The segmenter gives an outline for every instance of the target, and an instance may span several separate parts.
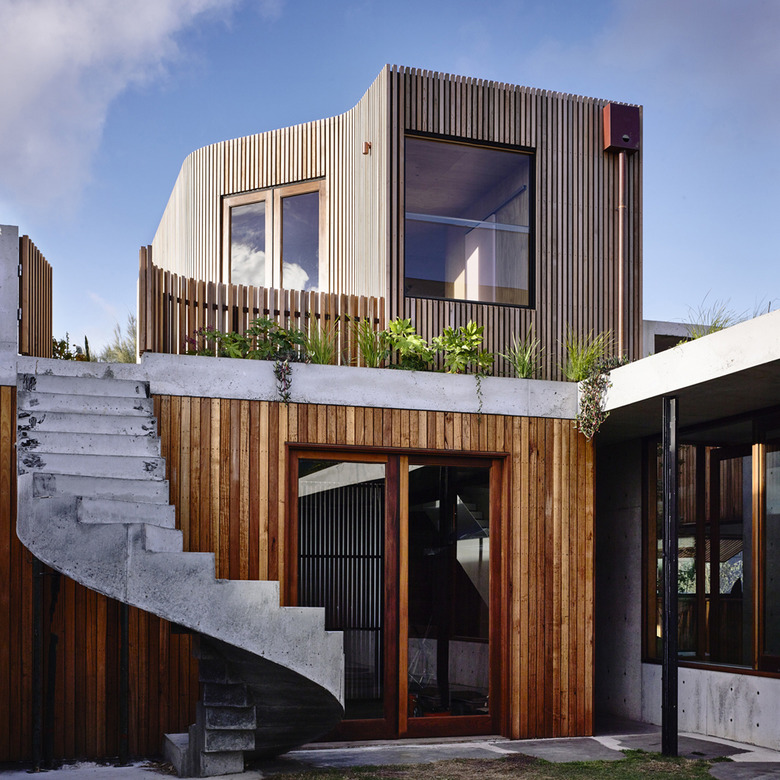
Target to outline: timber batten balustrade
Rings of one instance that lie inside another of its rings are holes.
[[[20,288],[19,307],[20,311],[19,334],[19,354],[40,357],[52,357],[52,267],[28,236],[24,235],[19,239],[20,249]]]
[[[332,328],[338,342],[338,359],[340,363],[357,365],[359,361],[354,326],[367,319],[376,331],[385,327],[385,308],[383,299],[343,295],[214,283],[185,278],[155,266],[151,259],[151,247],[142,247],[140,251],[139,295],[139,351],[182,355],[196,347],[187,341],[203,329],[243,334],[254,319],[268,317],[284,328],[298,328],[308,335],[311,327]]]

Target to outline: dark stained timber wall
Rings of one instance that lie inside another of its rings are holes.
[[[288,442],[359,448],[397,448],[407,451],[500,453],[504,461],[500,522],[501,556],[501,687],[506,699],[501,706],[501,731],[512,738],[592,734],[593,666],[593,449],[574,429],[572,421],[354,407],[283,404],[271,402],[160,396],[154,400],[178,521],[188,550],[216,552],[218,578],[281,579],[284,594],[286,578],[285,522],[288,515]]]
[[[45,567],[42,582],[44,721],[53,723],[51,750],[56,759],[114,757],[118,752],[119,661],[119,603],[89,590]],[[0,386],[0,606],[0,724],[0,762],[32,760],[33,657],[33,557],[16,538],[15,388]],[[130,685],[129,752],[135,756],[152,756],[160,753],[164,732],[183,732],[194,719],[197,696],[197,664],[191,657],[189,636],[172,634],[168,622],[136,609],[130,609]],[[48,660],[53,645],[57,648],[53,670]]]

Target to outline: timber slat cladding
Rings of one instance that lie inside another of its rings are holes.
[[[398,127],[391,135],[391,170],[400,177],[404,167],[404,133],[423,133],[518,147],[535,152],[534,206],[535,306],[527,309],[485,304],[404,297],[404,271],[403,209],[391,210],[388,317],[411,317],[420,333],[427,338],[437,335],[445,325],[460,326],[472,319],[485,326],[485,348],[495,353],[506,352],[513,334],[523,337],[531,324],[544,349],[543,377],[558,379],[568,326],[581,335],[606,331],[617,334],[617,156],[602,152],[601,110],[605,101],[411,69],[393,67],[390,74],[391,115]],[[627,232],[626,319],[626,352],[633,360],[641,355],[641,157],[630,154],[627,165],[629,224]],[[432,103],[443,84],[445,94],[454,88],[460,115],[433,110]],[[494,371],[503,374],[507,367],[496,356]]]
[[[222,197],[323,178],[328,226],[327,277],[331,293],[368,296],[387,300],[387,317],[409,316],[426,339],[438,334],[445,325],[459,326],[472,319],[485,326],[485,348],[494,353],[507,352],[514,334],[523,338],[531,325],[544,350],[542,378],[559,378],[564,344],[569,326],[581,337],[608,331],[617,337],[618,156],[602,150],[602,109],[606,101],[408,68],[386,67],[353,109],[337,117],[221,143],[194,152],[185,160],[153,242],[155,257],[162,267],[183,277],[218,282],[228,281],[221,259],[223,240]],[[408,133],[510,147],[531,152],[534,158],[532,244],[533,308],[404,297],[404,142]],[[628,155],[625,305],[625,351],[632,360],[641,356],[642,296],[642,154]],[[507,364],[497,356],[493,372],[507,373]],[[372,143],[368,154],[363,154],[363,142]]]
[[[244,334],[252,320],[268,317],[286,328],[298,328],[308,335],[313,327],[332,329],[337,339],[339,364],[356,364],[360,362],[353,327],[367,318],[376,331],[385,327],[385,308],[383,299],[322,293],[311,291],[306,292],[200,282],[193,279],[184,279],[153,264],[150,247],[140,249],[139,292],[139,348],[142,353],[146,351],[170,354],[183,354],[191,350],[204,348],[204,340],[197,332],[207,329]]]
[[[19,324],[19,350],[20,354],[38,357],[52,357],[52,268],[28,236],[24,235],[19,239],[21,272],[20,281],[20,302],[21,318]]]
[[[288,516],[287,443],[433,450],[452,455],[464,451],[500,453],[507,456],[500,493],[501,589],[497,602],[503,605],[500,676],[506,702],[501,720],[503,733],[514,738],[583,735],[592,733],[593,621],[593,448],[574,428],[570,421],[453,413],[160,396],[154,401],[178,524],[190,551],[214,551],[218,577],[233,579],[280,579],[285,593],[285,521]]]
[[[60,759],[82,758],[99,759],[118,755],[119,657],[119,603],[95,593],[44,566],[43,589],[43,657],[47,660],[56,636],[56,664],[53,674],[45,662],[44,681],[53,681],[53,756]],[[0,391],[0,574],[0,738],[0,762],[32,760],[33,558],[16,537],[16,467],[15,438],[16,422],[15,387],[1,386]],[[165,732],[184,732],[194,720],[197,697],[197,664],[191,657],[189,636],[172,634],[168,622],[131,607],[130,614],[130,702],[129,747],[132,756],[158,755]]]

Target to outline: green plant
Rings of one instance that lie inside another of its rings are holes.
[[[396,359],[393,367],[409,370],[427,370],[434,359],[434,351],[430,346],[416,331],[410,320],[398,317],[388,323],[388,327],[380,335],[380,342],[385,350]]]
[[[443,360],[445,371],[449,373],[464,373],[471,365],[477,369],[475,373],[484,375],[492,365],[494,355],[482,349],[484,327],[470,320],[465,326],[461,326],[456,329],[450,326],[445,327],[440,336],[435,337],[432,341],[433,347],[443,353]]]
[[[60,339],[52,338],[52,357],[56,359],[89,362],[96,360],[91,354],[87,337],[85,336],[83,349],[78,345],[71,345],[69,339],[69,333],[66,332],[64,339]]]
[[[305,358],[305,334],[297,328],[284,328],[270,318],[264,317],[252,321],[244,334],[233,332],[224,333],[212,328],[205,327],[198,330],[193,337],[187,337],[188,354],[213,355],[224,357],[264,360],[287,360],[291,362],[302,362]]]
[[[627,363],[627,359],[623,356],[603,358],[591,367],[589,374],[581,381],[579,407],[576,419],[576,427],[590,440],[597,433],[601,425],[607,418],[609,413],[604,410],[604,403],[606,392],[611,385],[610,374],[611,370]]]
[[[308,332],[305,337],[304,346],[307,361],[316,364],[337,364],[339,354],[337,320],[329,323],[311,318]]]
[[[501,354],[510,364],[518,378],[534,378],[539,370],[543,351],[540,345],[540,340],[534,337],[534,328],[532,323],[521,340],[516,334],[512,334],[512,344],[507,353]]]
[[[136,363],[137,336],[137,323],[134,314],[128,314],[126,329],[124,335],[118,323],[114,327],[113,339],[102,351],[99,356],[99,360],[105,362],[128,363]]]
[[[717,300],[707,303],[708,293],[696,308],[689,308],[689,313],[687,321],[688,339],[694,340],[729,327],[743,321],[748,317],[746,312],[738,313],[729,307],[729,301]]]
[[[564,346],[566,357],[565,363],[559,366],[565,378],[569,381],[579,382],[588,378],[600,362],[605,360],[613,344],[611,332],[607,331],[594,336],[593,331],[584,336],[579,336],[569,325]]]
[[[357,346],[359,357],[365,366],[371,368],[378,368],[383,366],[389,355],[389,349],[383,341],[380,331],[376,331],[367,317],[359,321],[354,320],[350,323]]]

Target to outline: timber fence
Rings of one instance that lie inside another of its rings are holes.
[[[313,327],[333,332],[338,348],[338,364],[359,364],[359,359],[354,325],[368,319],[375,331],[385,327],[385,301],[380,298],[308,291],[287,290],[210,282],[183,277],[153,265],[151,246],[140,249],[138,341],[140,353],[153,352],[172,354],[186,354],[204,342],[198,336],[204,329],[243,334],[254,320],[265,317],[277,322],[282,328],[297,328],[308,335]]]
[[[52,267],[28,236],[24,235],[19,239],[20,249],[19,329],[19,354],[40,357],[52,357]]]

